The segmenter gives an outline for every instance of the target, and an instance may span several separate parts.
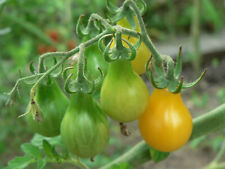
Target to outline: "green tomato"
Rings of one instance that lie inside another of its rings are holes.
[[[129,122],[137,119],[146,110],[148,103],[149,96],[147,88],[143,80],[139,77],[137,73],[132,70],[131,61],[119,60],[109,64],[109,67],[107,75],[104,80],[101,90],[100,97],[101,104],[103,109],[111,118],[120,122]]]
[[[107,62],[105,61],[102,53],[99,49],[97,44],[98,43],[94,44],[93,45],[86,48],[84,54],[87,62],[85,75],[89,80],[93,80],[97,78],[101,75],[99,70],[97,69],[100,68],[104,75],[106,75],[108,66]],[[77,75],[77,61],[74,65],[74,67],[75,69],[73,78],[75,79]]]
[[[94,157],[94,156],[102,151],[108,143],[109,139],[109,130],[107,120],[105,115],[102,111],[99,105],[93,98],[91,94],[87,94],[80,92],[71,95],[70,104],[63,119],[61,126],[61,133],[62,139],[68,150],[79,157],[86,158]]]
[[[101,75],[101,73],[98,68],[100,68],[104,76],[107,74],[108,64],[104,59],[102,52],[99,49],[97,43],[94,44],[86,48],[84,53],[86,60],[85,75],[86,76],[88,80],[92,81],[100,77]],[[94,98],[99,98],[100,89],[101,89],[102,82],[99,83],[99,84],[95,86],[95,92],[92,94],[96,97]],[[77,75],[77,61],[74,65],[73,75],[72,79],[76,79]]]
[[[34,99],[35,103],[39,105],[40,111],[38,112],[41,117],[42,117],[42,121],[37,121],[33,120],[32,114],[36,112],[29,113],[26,117],[27,122],[30,127],[33,131],[38,133],[44,136],[51,137],[56,136],[60,134],[60,126],[67,107],[68,107],[69,103],[69,101],[65,94],[62,91],[55,80],[51,79],[47,84],[41,84],[38,86],[36,94]],[[30,108],[30,104],[29,103],[28,109]]]

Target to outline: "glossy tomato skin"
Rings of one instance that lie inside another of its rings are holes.
[[[92,95],[79,92],[71,95],[70,104],[64,117],[61,126],[61,133],[62,139],[68,150],[79,157],[86,158],[94,157],[94,156],[102,151],[108,143],[109,139],[109,130],[107,120],[105,115],[102,111],[99,105],[92,97]]]
[[[52,79],[48,84],[41,84],[39,85],[34,99],[36,103],[40,108],[40,112],[38,112],[42,118],[42,121],[38,122],[38,121],[33,120],[32,113],[29,113],[26,117],[27,122],[30,127],[33,131],[38,133],[44,136],[51,137],[56,136],[60,134],[60,125],[66,110],[69,103],[68,99],[59,87],[56,81]],[[31,104],[29,104],[28,109],[30,105]]]
[[[148,91],[146,86],[142,79],[138,75],[137,73],[133,71],[130,61],[119,60],[109,64],[109,67],[107,75],[104,80],[101,90],[100,97],[101,104],[103,109],[111,118],[120,122],[129,122],[137,119],[145,110],[147,106],[149,97]]]
[[[162,152],[170,152],[176,150],[185,144],[189,139],[191,135],[193,126],[191,114],[184,104],[181,97],[180,93],[176,94],[173,94],[166,89],[155,89],[150,97],[147,109],[141,116],[139,120],[139,127],[141,134],[143,138],[146,142],[148,144],[152,147]]]
[[[106,75],[108,66],[108,64],[104,59],[102,52],[99,49],[97,43],[94,44],[85,49],[85,53],[84,53],[87,59],[87,75],[88,79],[95,79],[99,77],[101,75],[99,69],[98,71],[98,67],[100,68],[104,75]]]
[[[144,43],[142,42],[140,46],[137,51],[136,56],[136,57],[132,62],[132,66],[135,72],[139,74],[143,74],[145,71],[145,65],[151,54],[150,52]],[[131,29],[131,27],[125,17],[119,21],[118,22],[117,24],[124,27]],[[132,43],[133,45],[137,43],[138,39],[134,37],[126,35],[122,35],[122,37]],[[140,32],[140,26],[138,25],[138,21],[136,16],[134,17],[137,26],[135,30],[138,32]],[[123,45],[127,47],[129,46],[124,42],[123,41]]]

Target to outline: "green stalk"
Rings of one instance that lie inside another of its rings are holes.
[[[126,5],[130,5],[133,9],[137,16],[138,22],[140,26],[141,32],[141,36],[142,40],[151,52],[153,56],[156,61],[157,65],[161,66],[162,62],[162,58],[159,52],[155,47],[153,44],[153,43],[148,35],[148,33],[146,29],[145,25],[140,12],[138,8],[133,0],[128,0],[123,4]]]
[[[193,130],[190,140],[192,140],[198,137],[217,131],[222,131],[225,127],[225,104],[222,104],[222,105],[205,114],[200,116],[193,120],[194,127]],[[132,148],[125,153],[106,165],[100,168],[101,169],[107,169],[111,167],[112,165],[117,164],[122,162],[126,162],[130,163],[133,167],[139,166],[144,163],[150,160],[151,160],[151,158],[149,150],[149,146],[143,141],[141,141]]]
[[[77,80],[78,82],[82,82],[84,79],[84,66],[85,68],[84,61],[84,45],[80,45],[79,57],[77,67],[78,67],[77,76]]]
[[[192,21],[192,33],[193,45],[193,49],[194,59],[192,61],[193,66],[195,70],[195,74],[196,73],[200,72],[200,67],[202,62],[202,58],[200,50],[200,22],[199,17],[200,9],[200,0],[193,0],[194,5],[194,9]]]

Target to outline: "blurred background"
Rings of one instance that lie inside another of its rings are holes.
[[[28,142],[33,138],[33,134],[27,126],[23,118],[18,119],[17,117],[25,112],[29,99],[29,92],[30,86],[23,84],[19,86],[19,93],[15,95],[9,106],[4,105],[8,98],[4,93],[10,91],[18,78],[29,74],[29,63],[33,62],[36,63],[40,54],[51,51],[67,51],[72,49],[79,44],[79,40],[75,34],[75,29],[76,23],[80,14],[84,14],[87,16],[94,12],[106,17],[107,12],[105,0],[53,0],[49,1],[43,0],[0,0],[0,168],[5,167],[10,159],[23,154],[19,146],[23,143]],[[200,83],[198,87],[186,90],[183,94],[183,100],[191,112],[193,117],[199,116],[200,114],[205,113],[225,102],[225,0],[146,0],[148,7],[143,17],[150,36],[154,43],[161,53],[177,57],[179,45],[183,45],[183,50],[184,70],[183,74],[186,80],[194,80],[201,72],[203,68],[207,68],[207,73],[205,77]],[[158,164],[149,162],[138,168],[140,169],[150,168],[155,169],[198,169],[204,167],[213,159],[220,148],[221,144],[224,139],[224,132],[220,132],[201,137],[191,142],[183,148],[170,155],[168,159]],[[96,157],[94,164],[87,160],[84,162],[96,168],[97,168],[117,157],[141,140],[140,134],[137,129],[137,122],[129,123],[128,128],[132,134],[129,137],[121,136],[118,123],[111,121],[111,136],[110,145],[104,153]],[[67,164],[48,164],[45,169],[63,168],[75,168],[71,165]],[[112,0],[113,3],[120,5],[123,0]],[[152,87],[146,79],[150,92],[152,91]]]

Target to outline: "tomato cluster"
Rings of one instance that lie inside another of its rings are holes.
[[[76,91],[70,93],[70,99],[62,92],[56,81],[49,77],[48,81],[38,86],[37,92],[33,101],[39,106],[38,112],[30,107],[33,103],[29,104],[28,108],[33,112],[27,116],[27,121],[30,127],[36,132],[48,137],[56,136],[60,134],[65,145],[69,151],[78,156],[85,158],[92,157],[101,152],[107,146],[109,139],[109,129],[106,114],[112,119],[121,123],[139,120],[139,128],[142,136],[146,143],[155,149],[164,152],[168,152],[173,151],[179,148],[187,142],[192,132],[192,119],[190,113],[184,104],[181,97],[180,93],[175,94],[170,92],[167,88],[154,90],[150,97],[145,83],[139,75],[145,72],[145,64],[151,54],[143,42],[137,50],[136,58],[132,61],[124,59],[120,59],[107,63],[104,58],[96,43],[85,49],[84,53],[86,60],[85,69],[82,75],[84,80],[93,81],[103,74],[104,79],[102,83],[96,91],[99,93],[100,97],[95,97],[93,93],[88,93],[82,88]],[[78,65],[74,63],[72,72],[74,73],[72,80],[77,82],[79,76]],[[124,35],[121,37],[135,44],[138,40],[137,38],[129,37]],[[123,19],[117,23],[130,29],[128,21]],[[59,38],[56,32],[49,35],[54,41],[58,41]],[[41,117],[41,121],[34,121],[31,117],[38,113]],[[70,48],[75,48],[70,41],[68,44]],[[136,31],[141,31],[137,25]],[[113,41],[111,48],[116,44]],[[96,99],[96,98],[100,100],[100,105]],[[128,47],[127,43],[122,45]],[[137,23],[137,18],[134,19]]]

